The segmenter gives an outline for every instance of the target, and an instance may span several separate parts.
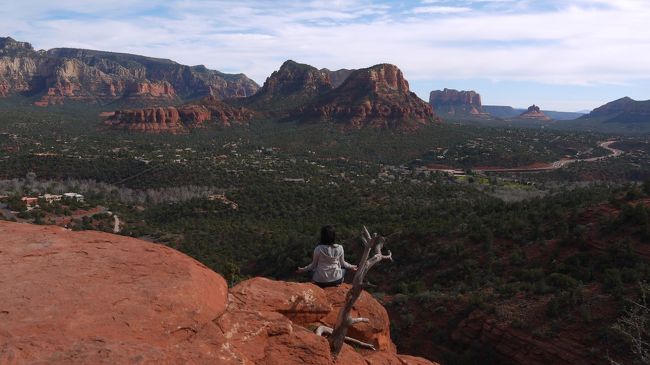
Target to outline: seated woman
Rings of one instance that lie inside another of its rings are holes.
[[[321,228],[321,237],[319,245],[314,250],[312,263],[306,266],[298,268],[297,272],[313,271],[312,281],[317,285],[321,287],[327,287],[340,285],[343,281],[345,269],[349,269],[353,271],[357,271],[357,266],[350,264],[344,260],[344,250],[342,246],[335,243],[335,232],[332,226],[328,225]]]

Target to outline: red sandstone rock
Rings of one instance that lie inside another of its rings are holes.
[[[129,92],[138,95],[142,95],[154,97],[165,97],[172,98],[176,96],[175,90],[169,82],[163,81],[161,82],[140,82],[134,83],[128,91]]]
[[[433,364],[429,361],[420,357],[411,356],[407,355],[397,355],[397,356],[401,362],[405,365],[430,365]]]
[[[373,344],[377,349],[394,353],[396,352],[396,348],[390,337],[390,321],[385,308],[374,298],[364,290],[353,308],[352,317],[364,317],[369,319],[370,323],[359,323],[349,328],[348,335],[359,340]],[[324,288],[328,301],[332,304],[333,309],[321,322],[331,327],[335,325],[339,310],[344,304],[346,292],[352,287],[348,284],[344,284],[338,287]]]
[[[301,108],[295,113],[295,117],[305,120],[329,120],[340,124],[345,127],[357,129],[364,128],[414,130],[423,125],[440,121],[435,115],[430,105],[421,100],[409,90],[409,86],[402,73],[396,66],[388,64],[381,64],[369,68],[353,71],[339,87],[319,97],[313,102]]]
[[[316,322],[320,320],[332,311],[332,307],[324,290],[311,283],[295,283],[269,280],[265,278],[254,278],[240,283],[231,289],[232,301],[235,308],[246,308],[250,310],[267,311],[274,311],[283,314],[295,322],[301,324],[306,324]]]
[[[431,91],[429,99],[430,104],[438,115],[460,116],[468,114],[474,116],[488,116],[488,114],[482,111],[481,95],[473,91],[460,91],[446,88],[443,90],[437,90]]]
[[[185,357],[184,344],[192,333],[223,313],[227,304],[227,286],[223,278],[196,261],[168,247],[125,237],[90,231],[72,232],[59,227],[0,222],[0,299],[0,315],[2,323],[0,327],[0,364],[42,363],[126,363],[143,361],[166,363],[181,362]]]
[[[543,121],[548,121],[552,119],[546,115],[542,112],[538,106],[534,105],[531,105],[527,110],[527,111],[519,115],[519,118],[528,119],[538,120]]]
[[[234,124],[245,124],[254,116],[253,112],[243,108],[234,108],[212,97],[206,97],[197,104],[188,104],[177,107],[163,107],[128,110],[118,110],[103,123],[115,129],[124,129],[134,131],[156,133],[164,132],[175,133],[184,133],[189,128],[199,128],[204,127],[207,121],[213,120],[222,126],[228,127]]]
[[[319,336],[290,320],[292,311],[316,307],[319,312],[330,308],[324,290],[310,284],[286,283],[257,278],[242,283],[234,288],[227,308],[227,288],[224,279],[192,259],[168,247],[121,236],[91,231],[73,232],[54,226],[40,226],[0,221],[0,318],[0,363],[9,365],[28,363],[69,364],[75,363],[108,364],[140,363],[145,364],[266,364],[359,365],[380,364],[417,365],[434,364],[422,359],[399,355],[391,351],[359,352],[345,345],[336,363],[331,356],[327,339]],[[332,288],[329,295],[337,299],[346,288]],[[364,307],[371,298],[362,296]]]
[[[9,83],[5,80],[0,80],[0,97],[5,97],[9,94],[10,90]]]
[[[121,129],[125,129],[133,131],[156,133],[163,132],[180,133],[184,132],[185,128],[180,118],[179,111],[174,107],[158,108],[151,108],[131,110],[118,110],[108,119],[104,123],[112,128]]]
[[[46,51],[35,51],[30,44],[0,37],[0,80],[6,81],[6,87],[0,86],[0,96],[6,96],[13,93],[28,92],[33,94],[42,93],[47,94],[37,103],[41,105],[58,104],[70,99],[76,100],[108,102],[124,98],[135,99],[139,101],[175,101],[177,96],[184,98],[213,95],[219,98],[240,97],[253,95],[260,86],[242,74],[236,75],[228,75],[200,66],[189,67],[167,60],[131,55],[89,50],[65,48],[53,49]],[[72,89],[68,88],[71,84],[76,86]]]

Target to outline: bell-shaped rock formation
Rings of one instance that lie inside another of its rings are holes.
[[[541,111],[540,107],[536,106],[537,105],[532,105],[524,112],[518,116],[518,118],[532,120],[544,121],[548,121],[552,119],[543,112]]]

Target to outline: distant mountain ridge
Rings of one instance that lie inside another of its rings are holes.
[[[513,118],[518,116],[527,111],[527,109],[518,108],[514,108],[510,106],[487,105],[483,105],[483,111],[495,117],[504,119]],[[578,112],[563,112],[547,110],[539,110],[553,120],[569,120],[578,118],[584,115],[584,113]]]
[[[150,101],[154,103],[170,103],[212,95],[220,99],[234,97],[243,97],[253,95],[260,88],[255,82],[242,74],[228,74],[208,69],[204,66],[185,66],[169,60],[129,54],[70,48],[56,48],[46,51],[36,51],[28,42],[19,42],[9,37],[0,38],[0,98],[15,94],[41,96],[36,105],[44,106],[63,103],[70,100],[77,100],[103,103],[107,103],[119,100]]]
[[[640,123],[646,123],[650,124],[650,100],[641,101],[637,101],[629,97],[623,97],[623,98],[610,102],[593,110],[591,113],[582,117],[581,119],[592,119],[596,118],[603,119],[607,123],[633,124]]]

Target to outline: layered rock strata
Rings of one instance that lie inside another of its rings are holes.
[[[473,115],[471,116],[488,115],[482,111],[481,95],[473,91],[460,91],[446,88],[443,90],[437,90],[431,91],[429,98],[429,103],[437,114],[442,116],[445,115],[454,116]]]
[[[318,97],[315,101],[299,109],[295,115],[304,120],[323,120],[335,122],[346,128],[358,129],[363,128],[406,130],[414,130],[424,125],[434,123],[439,121],[429,104],[423,101],[410,91],[409,86],[401,71],[396,66],[388,64],[379,64],[369,68],[353,71],[339,87]]]
[[[104,103],[124,99],[131,101],[149,101],[168,102],[211,95],[220,99],[234,97],[243,97],[253,95],[257,90],[259,85],[242,74],[226,74],[199,66],[190,67],[167,60],[127,54],[68,48],[57,48],[46,51],[36,51],[29,43],[18,42],[9,37],[0,39],[0,97],[14,94],[33,95],[43,95],[36,103],[42,106],[63,103],[68,100],[80,100]]]
[[[242,107],[238,108],[229,106],[213,97],[207,97],[195,104],[188,104],[177,107],[162,107],[122,110],[116,111],[103,123],[113,129],[118,129],[141,132],[156,133],[168,132],[173,133],[184,133],[193,128],[204,128],[209,120],[223,127],[229,127],[235,124],[247,124],[253,117],[255,113]]]

